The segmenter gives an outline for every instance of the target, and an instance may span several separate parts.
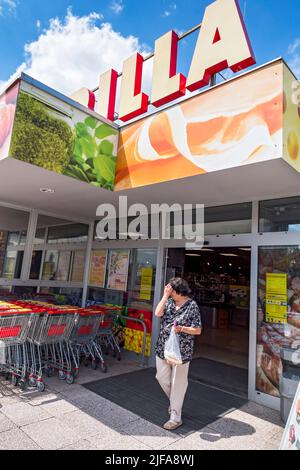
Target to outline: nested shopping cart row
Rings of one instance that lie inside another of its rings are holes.
[[[104,358],[104,353],[110,350],[120,358],[120,350],[113,334],[113,328],[115,317],[111,311],[98,307],[91,309],[84,309],[44,306],[33,303],[16,302],[14,306],[0,305],[0,371],[10,378],[13,384],[25,388],[27,384],[36,387],[39,391],[43,391],[45,387],[44,380],[45,376],[49,377],[57,373],[59,378],[72,384],[78,375],[81,364],[90,365],[95,370],[99,364],[103,372],[108,371]]]

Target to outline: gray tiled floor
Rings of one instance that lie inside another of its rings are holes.
[[[49,379],[47,391],[42,394],[32,391],[22,393],[10,387],[1,385],[0,392],[0,449],[53,449],[82,450],[95,449],[118,450],[141,450],[146,449],[183,450],[260,449],[273,450],[278,449],[283,430],[278,412],[250,403],[211,424],[203,429],[183,438],[176,434],[171,433],[142,419],[137,415],[83,388],[80,384],[139,369],[135,363],[125,360],[119,363],[110,359],[108,375],[88,369],[83,369],[77,384],[70,386],[56,378]]]

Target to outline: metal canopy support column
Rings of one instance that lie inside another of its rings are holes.
[[[153,366],[155,365],[155,347],[159,333],[160,327],[160,319],[154,316],[154,312],[161,298],[164,279],[165,252],[165,248],[162,239],[159,242],[157,253],[156,274],[155,283],[155,287],[153,307],[152,337],[151,340],[151,348],[150,365]]]
[[[87,240],[86,254],[84,272],[83,284],[82,303],[82,307],[85,307],[87,299],[88,288],[89,278],[90,265],[92,248],[93,241],[94,235],[94,222],[93,222],[89,224],[88,241]]]
[[[22,268],[21,275],[21,281],[25,281],[29,280],[30,274],[32,255],[33,248],[37,225],[38,217],[38,211],[32,210],[30,212],[27,232],[27,236],[25,248],[24,252]]]

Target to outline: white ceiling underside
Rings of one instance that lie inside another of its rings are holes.
[[[10,158],[0,162],[0,203],[7,203],[26,208],[34,208],[51,215],[82,221],[95,220],[97,206],[102,203],[109,203],[118,204],[118,195],[128,195],[128,204],[143,203],[147,205],[166,203],[197,203],[211,206],[285,197],[300,195],[300,175],[281,159],[241,167],[150,186],[127,191],[114,193],[88,185],[65,176],[59,175]],[[50,188],[55,190],[55,194],[42,194],[39,188]]]

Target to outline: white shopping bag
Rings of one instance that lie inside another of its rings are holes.
[[[169,339],[166,341],[165,346],[164,354],[165,358],[168,362],[174,365],[179,365],[183,364],[182,358],[180,350],[180,345],[179,338],[175,331],[175,326],[173,326],[171,332]]]

